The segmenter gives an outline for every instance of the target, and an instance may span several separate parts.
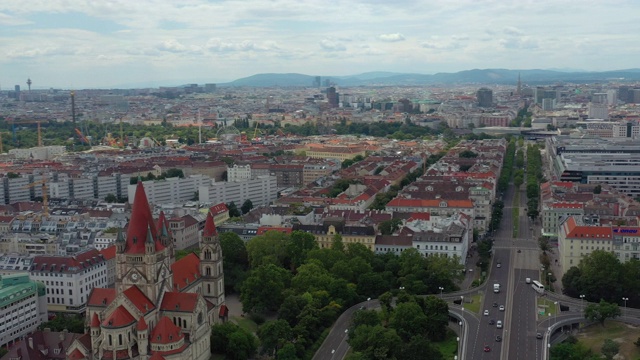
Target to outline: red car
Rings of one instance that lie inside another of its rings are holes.
[[[487,345],[485,345],[484,348],[484,352],[490,352],[491,350],[491,348]]]

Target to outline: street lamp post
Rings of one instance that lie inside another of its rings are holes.
[[[439,286],[441,287],[439,287],[440,292],[440,296],[441,298],[443,297],[443,293],[444,287]]]
[[[584,305],[583,304],[585,296],[585,295],[582,294],[580,295],[579,296],[581,300],[581,305],[582,309],[584,309]]]
[[[558,307],[557,309],[558,302],[556,302],[558,301],[554,302],[554,323],[558,322],[557,321],[557,317]]]
[[[630,299],[627,297],[623,297],[622,299],[624,302],[624,306],[626,312],[627,301]]]
[[[367,310],[369,307],[369,303],[371,299],[370,297],[368,298],[367,299]]]
[[[549,288],[550,291],[551,289],[550,277],[552,276],[552,273],[550,272],[548,272],[547,280],[547,284]]]

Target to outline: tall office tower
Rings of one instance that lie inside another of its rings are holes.
[[[15,93],[15,99],[18,100],[20,99],[20,85],[15,85],[14,89]]]
[[[629,103],[633,103],[637,104],[640,103],[640,89],[635,88],[629,90],[628,101]]]
[[[626,103],[628,102],[629,98],[630,89],[629,86],[619,86],[618,91],[618,99],[623,102]]]
[[[486,88],[482,87],[484,88],[480,88],[477,92],[477,98],[478,106],[481,107],[492,107],[493,103],[493,94],[491,89]]]
[[[611,90],[607,90],[607,101],[608,105],[612,105],[610,106],[616,105],[617,101],[617,90],[615,89],[609,89]]]
[[[338,107],[338,94],[335,87],[330,87],[328,88],[327,89],[327,98],[328,102],[332,108],[334,108]]]
[[[321,85],[321,78],[320,76],[316,76],[314,79],[313,83],[312,84],[313,87],[320,87]]]
[[[520,73],[519,72],[517,86],[517,90],[516,94],[518,95],[522,95],[522,86]]]
[[[331,80],[330,78],[326,78],[324,81],[324,86],[327,87],[331,86]]]
[[[607,104],[607,94],[605,93],[594,93],[591,98],[591,102],[595,104]]]
[[[556,102],[556,100],[554,99],[544,98],[546,99],[542,99],[542,107],[543,111],[550,111],[554,110]]]

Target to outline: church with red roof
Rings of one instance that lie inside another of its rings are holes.
[[[131,217],[126,233],[119,232],[116,242],[116,271],[115,288],[94,288],[90,294],[87,302],[86,333],[74,341],[67,351],[67,358],[93,360],[119,360],[182,359],[205,360],[210,358],[210,342],[211,326],[225,318],[224,279],[221,248],[212,213],[208,213],[200,244],[200,257],[193,253],[176,262],[174,254],[173,239],[168,222],[162,212],[156,221],[152,215],[143,184],[138,182]]]

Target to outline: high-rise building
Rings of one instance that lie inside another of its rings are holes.
[[[204,91],[207,93],[212,93],[216,91],[217,85],[214,83],[208,83],[204,85]]]
[[[589,103],[588,106],[588,118],[591,119],[601,119],[605,120],[608,119],[608,106],[605,101],[605,103]]]
[[[208,360],[210,356],[210,337],[212,324],[226,318],[228,311],[225,305],[222,254],[218,235],[211,213],[208,213],[200,245],[200,257],[193,253],[175,262],[173,238],[168,221],[161,212],[157,224],[153,218],[142,182],[138,182],[126,238],[120,230],[116,242],[116,267],[115,288],[94,288],[88,296],[86,316],[88,323],[86,333],[75,341],[66,351],[66,358],[94,360],[103,359],[163,359]]]
[[[14,90],[15,95],[15,99],[18,100],[20,99],[20,85],[15,85]]]
[[[484,88],[480,88],[477,92],[477,98],[478,106],[481,107],[492,107],[493,105],[493,93],[491,89],[486,88],[482,87]]]
[[[619,100],[625,102],[623,103],[627,103],[629,99],[629,93],[630,89],[629,86],[619,86],[618,91],[618,98]]]
[[[328,88],[327,89],[327,98],[328,102],[332,108],[334,108],[338,107],[338,94],[335,87],[330,87]]]
[[[517,87],[516,94],[518,95],[522,95],[522,86],[520,73],[519,72],[518,77]]]
[[[321,78],[320,76],[316,76],[314,79],[313,83],[312,84],[313,87],[318,87],[318,89],[321,85]]]

